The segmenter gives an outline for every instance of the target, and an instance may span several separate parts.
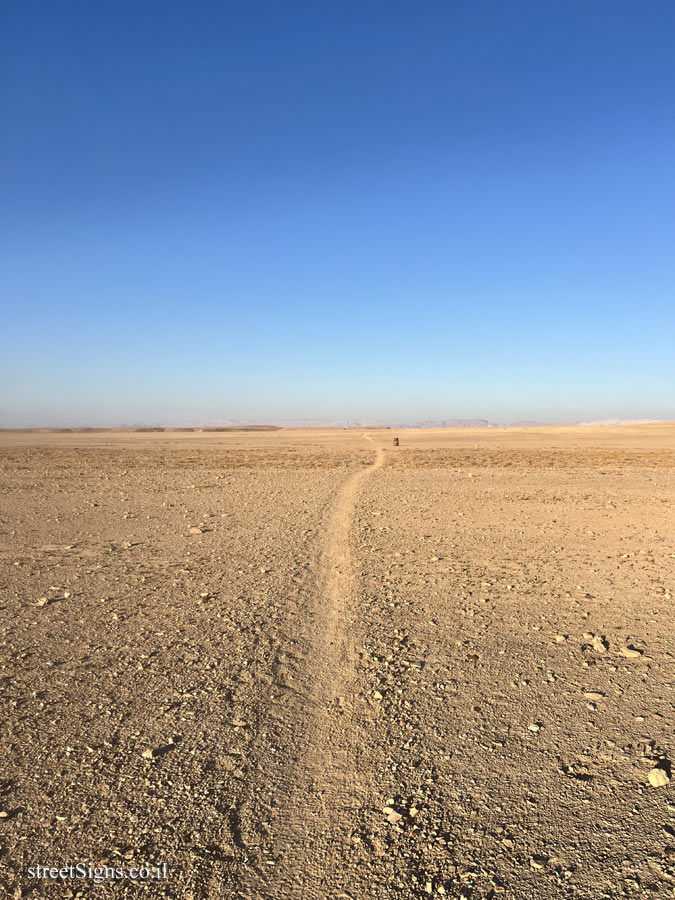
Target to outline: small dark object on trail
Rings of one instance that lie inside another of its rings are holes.
[[[393,445],[396,447],[400,446],[399,445],[399,439],[398,437],[394,437],[393,440]]]

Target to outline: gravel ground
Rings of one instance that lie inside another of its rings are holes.
[[[264,433],[5,433],[0,436],[1,515],[0,689],[4,714],[0,742],[0,889],[7,898],[124,897],[248,900],[444,897],[454,898],[675,897],[675,777],[670,781],[674,745],[675,425],[615,428],[403,431],[396,450],[387,431],[282,431]],[[123,868],[167,864],[168,877],[144,882],[31,879],[29,867],[76,865]]]

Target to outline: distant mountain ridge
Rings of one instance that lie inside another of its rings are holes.
[[[189,423],[190,427],[207,429],[222,428],[238,428],[274,426],[282,428],[337,428],[341,429],[358,428],[386,428],[399,430],[414,429],[497,428],[568,426],[613,426],[655,423],[668,420],[652,419],[609,419],[590,421],[547,422],[536,420],[524,420],[496,423],[483,418],[451,418],[402,421],[354,418],[332,419],[309,418],[307,419],[278,419],[273,422],[227,419],[220,420],[214,419],[198,423]],[[169,423],[160,426],[168,428],[177,426]]]
[[[57,432],[140,431],[268,431],[289,428],[377,429],[382,428],[396,430],[419,429],[487,428],[584,427],[618,427],[622,426],[667,423],[674,420],[664,419],[620,419],[616,418],[590,421],[545,422],[534,420],[521,420],[512,422],[494,423],[482,418],[449,418],[434,420],[422,420],[403,422],[363,419],[281,419],[273,422],[229,419],[183,422],[161,422],[150,425],[141,423],[110,426],[12,427],[1,427],[0,431],[52,431]]]
[[[435,420],[430,419],[406,421],[363,419],[306,419],[276,420],[275,424],[285,428],[385,428],[401,430],[408,429],[434,429],[467,428],[513,427],[525,425],[536,426],[548,424],[541,422],[519,422],[506,425],[492,423],[488,420],[481,418],[451,418]],[[228,420],[229,425],[235,424]]]

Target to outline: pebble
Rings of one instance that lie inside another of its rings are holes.
[[[643,651],[636,648],[631,645],[626,645],[621,647],[621,652],[624,657],[631,658],[639,658],[643,655]]]
[[[605,696],[604,693],[597,691],[587,691],[582,695],[587,699],[593,701],[598,701],[604,699]]]
[[[605,638],[599,635],[595,635],[592,640],[592,645],[595,650],[600,653],[605,653],[609,646],[609,644],[605,639]]]
[[[648,775],[649,783],[654,787],[659,787],[667,785],[670,780],[670,775],[663,769],[658,767],[651,770]]]
[[[385,806],[382,811],[387,817],[387,821],[391,824],[397,824],[403,817],[394,809],[390,806]]]

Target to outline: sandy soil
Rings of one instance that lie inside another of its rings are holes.
[[[0,434],[1,554],[0,897],[120,897],[249,900],[399,898],[675,897],[675,780],[671,776],[675,691],[675,424],[617,428],[403,431],[398,449],[387,431],[293,431],[234,433]],[[27,876],[29,867],[81,864],[113,867],[168,864],[168,878],[145,883],[38,880]]]

